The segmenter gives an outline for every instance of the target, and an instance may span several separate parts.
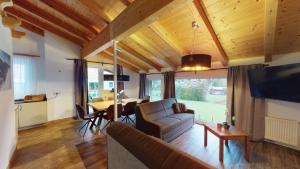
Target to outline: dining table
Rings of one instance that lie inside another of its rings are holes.
[[[109,106],[114,104],[114,100],[106,100],[108,101],[104,101],[98,102],[88,103],[90,107],[91,106],[94,110],[94,114],[95,113],[98,118],[99,116],[99,118],[97,126],[101,127],[100,126],[102,121],[103,115],[104,115],[106,111]],[[143,99],[133,98],[127,98],[125,99],[119,100],[118,99],[117,104],[122,104],[122,106],[125,106],[127,103],[132,102],[137,102],[138,105],[142,100]],[[92,122],[91,128],[95,123],[97,118],[95,118]]]

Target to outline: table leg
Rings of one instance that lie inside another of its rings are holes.
[[[207,147],[207,128],[208,127],[204,126],[204,146]]]
[[[222,163],[223,161],[223,151],[224,141],[221,137],[220,139],[219,142],[219,159]]]
[[[244,157],[248,162],[249,160],[249,154],[248,150],[249,152],[248,147],[248,138],[246,135],[244,142],[245,140],[244,147]]]

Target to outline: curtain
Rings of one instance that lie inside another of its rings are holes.
[[[173,71],[171,72],[165,72],[164,75],[164,99],[171,98],[175,98],[175,72]]]
[[[119,82],[118,80],[117,85],[117,90],[118,94],[121,90],[124,90],[124,82],[123,81],[121,82],[122,81]],[[117,65],[117,75],[123,75],[123,67],[121,65]]]
[[[265,103],[264,99],[260,99],[251,97],[247,71],[250,69],[263,69],[264,65],[250,65],[246,66],[241,66],[231,67],[228,69],[227,86],[227,106],[228,110],[227,115],[227,120],[229,123],[246,132],[250,135],[251,140],[255,141],[264,140],[264,132],[265,126],[264,122],[265,118]]]
[[[146,96],[146,83],[147,81],[146,74],[142,74],[144,73],[140,74],[139,89],[139,98],[142,99]]]
[[[74,60],[75,65],[74,66],[74,74],[75,92],[75,104],[81,105],[85,112],[88,112],[88,103],[87,105],[88,99],[88,79],[87,68],[87,64],[86,60],[79,59],[75,59],[77,60]]]
[[[45,89],[43,83],[44,74],[43,73],[43,67],[41,67],[41,58],[39,57],[31,57],[18,55],[14,55],[13,58],[13,62],[14,94],[14,98],[17,99],[23,99],[27,95],[34,95],[41,94],[45,93]]]

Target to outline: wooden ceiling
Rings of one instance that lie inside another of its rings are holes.
[[[134,71],[148,71],[152,69],[159,71],[163,68],[168,68],[177,69],[180,65],[181,56],[192,53],[199,53],[210,54],[213,58],[213,62],[219,62],[226,66],[229,60],[262,56],[266,56],[266,61],[271,61],[272,55],[277,54],[300,51],[300,2],[293,0],[228,0],[224,1],[218,0],[186,0],[186,2],[171,8],[166,14],[157,17],[151,24],[141,27],[132,34],[121,39],[118,44],[119,52],[119,56],[118,63]],[[132,8],[137,1],[144,1],[142,0],[24,0],[13,0],[14,6],[5,8],[5,11],[10,15],[20,18],[22,21],[22,27],[43,36],[45,30],[49,31],[73,42],[84,48],[99,34],[107,30],[106,28],[121,14],[128,9]],[[112,47],[86,59],[94,61],[112,61]],[[199,25],[199,29],[192,29],[192,23],[194,20]]]

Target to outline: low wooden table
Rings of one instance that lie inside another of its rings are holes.
[[[248,136],[246,133],[236,129],[234,126],[230,126],[230,127],[228,130],[222,127],[220,128],[217,127],[217,124],[211,123],[209,124],[204,124],[204,146],[207,147],[207,131],[209,131],[213,134],[219,138],[219,159],[222,163],[223,161],[223,155],[224,143],[224,139],[227,143],[228,140],[240,139],[244,139],[244,158],[248,161],[249,161],[248,142]]]

